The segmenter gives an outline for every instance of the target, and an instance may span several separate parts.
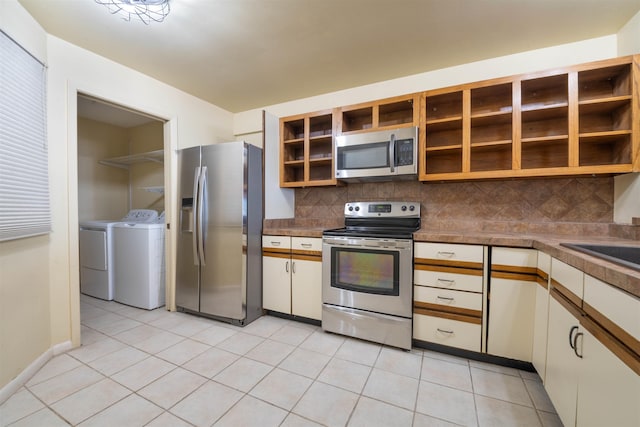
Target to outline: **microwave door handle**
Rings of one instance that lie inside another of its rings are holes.
[[[391,134],[389,144],[389,148],[390,168],[390,172],[394,173],[395,171],[395,134]]]

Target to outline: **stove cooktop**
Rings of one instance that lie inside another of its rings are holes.
[[[420,228],[420,204],[413,202],[350,202],[345,205],[345,227],[323,231],[323,236],[336,236],[379,238],[413,239],[413,233]]]
[[[382,229],[361,227],[343,227],[345,228],[332,229],[323,231],[323,236],[332,236],[357,237],[380,238],[411,239],[413,238],[413,232],[417,230],[409,230],[405,228],[386,228]]]

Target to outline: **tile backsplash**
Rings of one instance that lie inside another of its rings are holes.
[[[422,229],[450,231],[471,230],[477,231],[600,236],[623,234],[617,237],[637,238],[637,230],[613,225],[613,206],[614,184],[613,177],[591,177],[583,177],[428,183],[422,183],[417,181],[350,184],[336,187],[315,187],[296,189],[295,225],[311,227],[335,227],[343,225],[343,206],[347,201],[380,200],[397,200],[420,201],[422,212]]]

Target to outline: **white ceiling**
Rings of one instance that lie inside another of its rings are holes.
[[[47,32],[160,80],[230,111],[236,112],[474,61],[616,33],[640,8],[640,0],[171,0],[171,12],[164,22],[145,25],[140,22],[127,22],[109,13],[106,7],[89,0],[18,0]]]

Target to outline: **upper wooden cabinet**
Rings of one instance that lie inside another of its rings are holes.
[[[280,149],[280,187],[298,187],[332,185],[336,184],[332,156],[336,122],[334,118],[336,114],[334,110],[327,110],[318,112],[287,117],[280,119],[280,136],[281,140]]]
[[[638,89],[640,83],[639,56],[636,55],[540,73],[504,78],[429,91],[422,94],[420,121],[420,179],[424,181],[486,178],[567,175],[640,171],[640,131]]]
[[[346,134],[350,133],[389,128],[407,127],[419,125],[419,103],[420,99],[419,94],[411,94],[355,105],[342,107],[339,109],[337,130],[339,134]]]

